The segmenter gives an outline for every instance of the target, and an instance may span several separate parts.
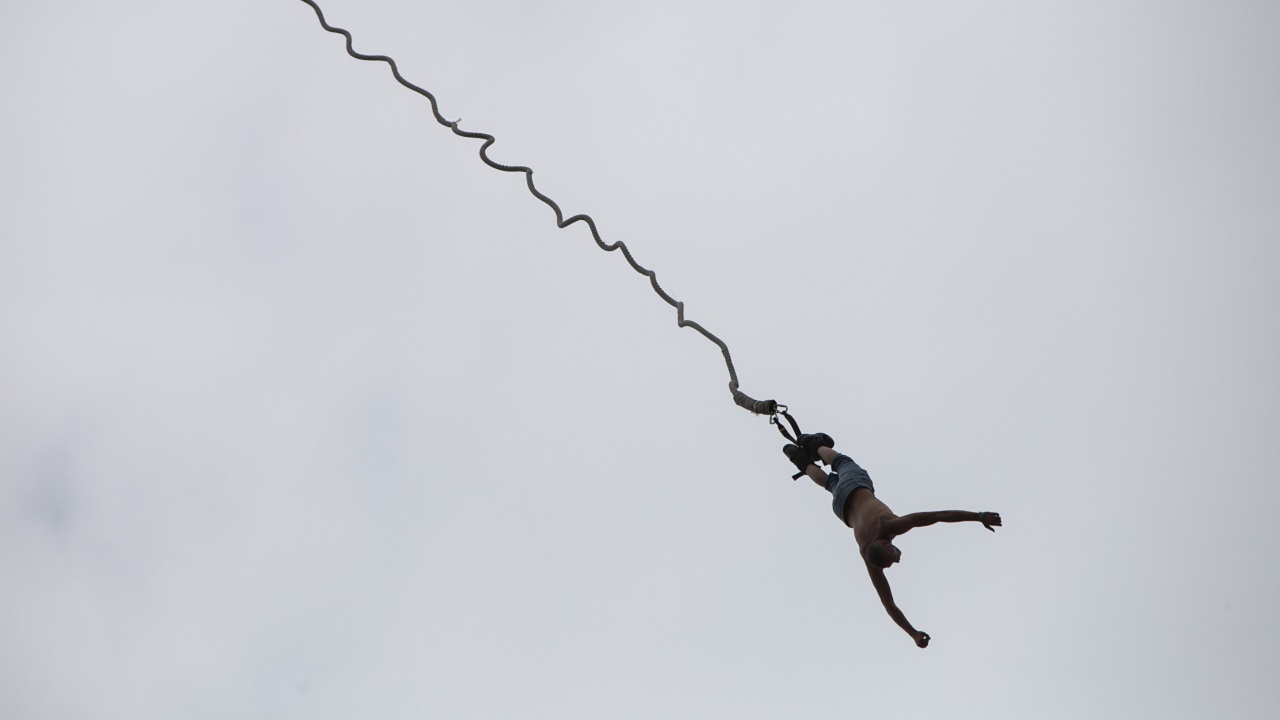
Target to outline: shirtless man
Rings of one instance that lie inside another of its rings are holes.
[[[833,509],[846,525],[851,527],[872,583],[889,616],[922,648],[927,647],[931,636],[915,629],[895,603],[884,570],[901,560],[901,551],[891,543],[894,538],[915,528],[928,526],[940,522],[978,522],[991,531],[1002,524],[999,513],[952,510],[922,512],[899,516],[876,497],[872,482],[867,472],[849,457],[832,449],[834,443],[828,435],[817,433],[798,437],[799,446],[790,443],[784,447],[784,452],[800,471],[833,494]],[[826,473],[814,463],[819,459],[835,472]]]

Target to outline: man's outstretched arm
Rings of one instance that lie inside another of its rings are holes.
[[[913,638],[919,648],[926,648],[930,640],[929,635],[914,628],[894,602],[888,581],[882,569],[867,565],[868,574],[879,597],[888,614],[894,621],[898,625]]]
[[[891,535],[900,535],[912,529],[931,525],[941,522],[953,523],[971,521],[980,522],[988,529],[994,532],[994,528],[1003,525],[999,513],[987,511],[977,512],[952,510],[912,513],[896,518],[886,523],[884,529]]]

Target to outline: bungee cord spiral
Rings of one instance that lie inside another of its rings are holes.
[[[560,206],[552,199],[538,190],[533,181],[533,170],[527,166],[501,164],[491,159],[486,152],[497,140],[489,133],[464,130],[459,127],[460,120],[448,120],[440,111],[436,97],[429,91],[405,79],[401,74],[394,59],[388,56],[364,54],[354,50],[352,34],[345,29],[329,24],[317,3],[312,0],[300,0],[313,9],[321,26],[328,32],[344,36],[347,53],[357,60],[386,63],[396,81],[406,88],[426,98],[430,103],[435,120],[458,136],[484,141],[479,150],[479,156],[485,164],[499,171],[524,174],[530,194],[554,210],[557,228],[563,228],[578,222],[586,223],[595,242],[601,249],[609,252],[620,250],[624,258],[636,272],[647,277],[654,291],[667,303],[676,309],[678,326],[692,328],[720,348],[729,374],[729,388],[735,403],[753,413],[771,416],[771,422],[783,427],[778,421],[780,412],[795,427],[794,419],[787,413],[787,408],[773,400],[755,400],[740,390],[737,373],[727,344],[700,324],[685,317],[684,303],[675,299],[661,287],[654,271],[639,265],[624,242],[604,243],[594,220],[588,214],[578,214],[565,218]]]

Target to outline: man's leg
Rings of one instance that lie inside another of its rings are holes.
[[[805,467],[805,473],[817,484],[825,489],[830,475],[812,462]],[[822,461],[829,466],[834,460],[837,454],[832,448],[826,446],[822,446],[817,449],[817,454]]]
[[[837,454],[831,447],[822,446],[817,449],[817,453],[824,463],[830,466],[834,460]]]
[[[834,443],[830,436],[822,433],[800,435],[798,439],[799,445],[789,444],[783,448],[784,452],[803,474],[807,475],[817,484],[825,489],[830,475],[824,471],[815,463],[819,459],[829,466],[838,455],[830,446]]]
[[[829,477],[828,473],[824,471],[815,464],[811,463],[806,466],[805,471],[808,476],[817,484],[822,488],[826,489],[827,484]]]

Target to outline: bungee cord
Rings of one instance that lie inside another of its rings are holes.
[[[647,277],[655,292],[667,303],[676,309],[678,327],[690,327],[720,348],[730,377],[729,388],[735,403],[753,413],[771,416],[771,423],[777,425],[784,435],[790,437],[779,420],[779,415],[784,415],[799,436],[799,429],[786,407],[773,400],[756,400],[741,392],[735,367],[727,344],[697,322],[685,318],[684,303],[675,299],[660,286],[654,271],[645,268],[637,262],[624,242],[604,243],[594,221],[588,214],[578,214],[566,219],[558,204],[534,186],[532,168],[498,163],[488,156],[487,149],[497,141],[493,134],[459,129],[460,119],[450,121],[441,114],[436,97],[429,91],[405,79],[401,74],[394,59],[388,56],[363,54],[354,49],[350,31],[329,24],[317,3],[312,0],[300,0],[313,9],[321,26],[328,32],[344,36],[347,54],[358,60],[387,63],[397,83],[426,98],[430,103],[435,120],[458,136],[484,141],[479,150],[479,156],[484,163],[498,171],[523,173],[530,193],[554,211],[558,228],[563,228],[580,221],[587,225],[596,244],[604,251],[620,250],[625,259],[636,272]]]

